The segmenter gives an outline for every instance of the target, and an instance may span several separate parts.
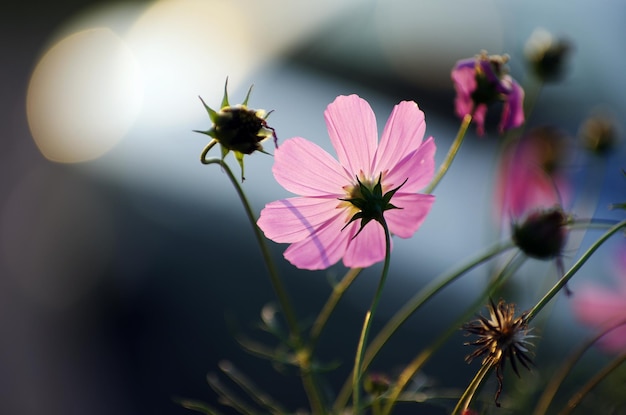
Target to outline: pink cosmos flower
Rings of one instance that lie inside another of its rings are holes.
[[[327,108],[324,114],[332,145],[338,156],[338,161],[317,145],[303,138],[297,137],[285,141],[275,152],[274,177],[283,187],[299,196],[268,203],[261,213],[258,225],[269,239],[279,243],[291,243],[283,255],[289,262],[302,269],[325,269],[342,259],[346,267],[366,267],[385,259],[385,239],[383,227],[375,221],[369,221],[361,228],[362,223],[350,220],[360,211],[354,204],[346,200],[363,196],[359,186],[364,185],[371,191],[380,183],[383,195],[397,188],[390,201],[394,208],[384,211],[384,219],[391,233],[402,238],[410,238],[424,221],[434,201],[434,196],[416,193],[433,178],[435,145],[432,136],[423,142],[425,127],[424,115],[415,102],[404,101],[395,106],[379,140],[375,116],[368,102],[355,95],[337,97]]]
[[[605,330],[626,320],[626,248],[622,248],[618,253],[616,272],[616,285],[612,288],[599,286],[595,284],[588,283],[578,290],[572,302],[573,311],[578,320],[585,325],[592,327],[598,330]],[[610,331],[599,339],[597,344],[603,350],[610,353],[622,353],[626,351],[626,325],[622,325]]]
[[[509,75],[504,73],[504,65],[508,59],[506,56],[490,55],[484,52],[475,57],[458,61],[452,71],[451,76],[456,90],[455,107],[456,114],[461,118],[468,114],[472,115],[479,135],[484,135],[484,124],[487,111],[487,106],[497,101],[504,102],[499,128],[500,132],[521,126],[525,120],[523,106],[524,92],[520,85]]]

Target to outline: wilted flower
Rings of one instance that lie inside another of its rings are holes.
[[[465,344],[479,347],[465,359],[469,364],[474,358],[483,357],[482,364],[495,367],[499,384],[495,397],[496,406],[501,406],[498,400],[502,389],[503,378],[502,373],[506,361],[509,360],[515,373],[519,376],[517,362],[529,370],[532,363],[527,346],[531,346],[529,339],[535,337],[529,334],[532,329],[528,329],[528,323],[526,319],[526,312],[516,318],[514,304],[508,304],[501,300],[496,306],[491,300],[488,306],[489,318],[479,315],[477,320],[464,325],[463,328],[471,334],[477,335],[479,339]]]
[[[563,76],[565,62],[572,49],[571,43],[567,40],[558,38],[543,28],[537,28],[531,35],[525,45],[524,51],[527,59],[535,76],[544,81],[555,81],[559,79]]]
[[[385,238],[382,226],[369,220],[382,213],[391,233],[403,238],[411,237],[425,219],[434,201],[434,196],[415,193],[427,185],[433,176],[435,145],[432,136],[423,142],[425,127],[424,115],[415,102],[404,101],[395,106],[379,141],[375,116],[368,102],[355,95],[337,97],[326,109],[325,118],[332,144],[338,155],[339,162],[314,143],[299,137],[285,141],[275,152],[274,177],[284,188],[301,196],[268,203],[261,213],[258,224],[268,238],[276,242],[292,244],[284,253],[285,258],[297,267],[307,269],[325,269],[342,259],[346,267],[366,267],[385,259]]]
[[[222,159],[232,150],[241,168],[242,182],[244,178],[243,156],[257,151],[264,152],[261,142],[272,136],[276,145],[277,140],[274,129],[268,126],[266,120],[269,114],[262,110],[248,109],[247,104],[253,86],[251,86],[242,104],[230,107],[227,88],[228,81],[226,81],[221,107],[219,111],[212,110],[200,97],[200,99],[214,125],[207,131],[193,130],[209,136],[213,139],[204,149],[202,159],[213,145],[219,143],[221,147]]]
[[[577,319],[585,325],[601,330],[605,330],[622,322],[626,322],[626,247],[617,251],[615,270],[616,284],[611,288],[601,286],[597,284],[587,283],[582,286],[577,294],[572,300],[572,306]],[[617,354],[626,352],[626,324],[609,331],[597,341],[598,346],[605,351]]]
[[[455,107],[456,114],[461,118],[471,114],[477,126],[478,135],[484,135],[484,124],[487,111],[487,106],[499,101],[504,102],[499,128],[500,132],[521,126],[525,120],[523,106],[524,92],[520,85],[509,75],[505,71],[505,64],[508,60],[508,56],[490,55],[483,51],[480,55],[471,58],[458,61],[452,71],[451,76],[456,90]]]

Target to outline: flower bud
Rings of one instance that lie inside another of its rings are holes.
[[[549,259],[560,255],[565,244],[567,234],[565,226],[567,223],[567,217],[561,209],[557,207],[549,210],[538,210],[530,213],[522,223],[513,225],[513,239],[517,246],[526,254],[531,257],[541,259]]]
[[[605,155],[611,152],[618,145],[618,133],[615,121],[609,114],[597,114],[591,116],[584,121],[579,130],[579,135],[582,142],[583,146],[592,152],[598,155]]]
[[[526,43],[524,50],[527,59],[532,71],[536,77],[543,81],[556,81],[561,79],[564,73],[564,66],[569,55],[572,50],[572,46],[570,42],[556,37],[544,29],[539,28],[534,31]]]
[[[232,150],[242,170],[242,181],[244,180],[243,173],[243,156],[251,154],[255,151],[264,152],[261,142],[272,136],[277,146],[277,140],[274,129],[268,126],[266,120],[269,114],[262,110],[248,109],[247,104],[252,88],[251,86],[243,103],[235,106],[230,106],[227,91],[227,79],[220,110],[216,111],[211,108],[200,98],[213,124],[211,128],[205,131],[195,130],[193,131],[210,136],[213,140],[206,146],[202,156],[203,163],[204,157],[210,148],[216,143],[220,144],[222,151],[222,159]]]

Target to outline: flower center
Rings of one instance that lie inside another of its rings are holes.
[[[345,188],[348,197],[340,200],[348,203],[352,205],[350,211],[351,216],[344,228],[357,219],[361,219],[361,225],[359,230],[355,236],[360,233],[364,226],[372,220],[375,220],[384,226],[384,220],[383,213],[387,210],[399,208],[389,202],[395,193],[406,181],[399,186],[383,194],[382,184],[381,183],[382,173],[380,173],[376,182],[365,179],[362,181],[356,176],[357,184]]]

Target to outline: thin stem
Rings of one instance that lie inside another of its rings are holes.
[[[261,250],[270,278],[271,283],[277,297],[286,320],[291,337],[295,345],[299,352],[305,352],[295,312],[288,295],[281,280],[264,238],[259,228],[256,223],[256,219],[249,203],[242,188],[229,167],[223,160],[216,158],[207,159],[206,155],[212,146],[211,143],[203,150],[201,157],[201,162],[206,165],[213,164],[219,164],[226,173],[235,188],[253,229],[258,244]],[[311,405],[314,414],[324,414],[323,405],[320,396],[312,376],[310,365],[310,353],[298,353],[300,366],[303,380],[303,384]]]
[[[339,301],[348,288],[349,288],[363,268],[353,268],[348,270],[348,271],[341,281],[333,287],[333,291],[314,322],[310,331],[310,350],[312,352],[327,322]]]
[[[493,362],[491,361],[487,364],[483,364],[462,395],[456,405],[451,415],[456,415],[469,408],[471,402],[476,391],[480,385],[487,374],[493,366]]]
[[[605,229],[610,228],[618,223],[618,221],[612,219],[592,218],[587,219],[573,219],[567,224],[568,230],[591,229]]]
[[[563,411],[561,411],[559,415],[567,415],[571,413],[587,394],[603,380],[614,370],[626,361],[626,353],[620,355],[593,377],[574,394]]]
[[[243,205],[247,216],[252,226],[258,244],[262,252],[263,258],[268,270],[271,282],[279,301],[287,322],[290,332],[296,337],[300,338],[298,322],[286,291],[285,290],[264,238],[259,228],[256,224],[256,219],[249,203],[242,188],[229,167],[222,159],[215,158],[203,159],[203,164],[219,164],[225,171],[236,190],[241,202]]]
[[[433,192],[450,167],[460,148],[472,119],[472,115],[468,114],[464,116],[458,132],[444,160],[432,181],[425,190],[424,193],[429,194]]]
[[[454,333],[458,332],[458,328],[479,308],[490,295],[494,292],[512,275],[516,272],[525,260],[525,256],[516,253],[507,263],[499,273],[494,276],[483,293],[474,302],[460,317],[455,323],[449,326],[448,330],[441,335],[432,345],[421,352],[405,367],[391,391],[383,411],[383,415],[389,415],[401,393],[409,382],[428,360]]]
[[[392,317],[373,340],[366,350],[362,364],[362,370],[366,370],[384,345],[401,326],[410,317],[423,305],[444,288],[461,276],[468,272],[477,266],[513,247],[514,243],[511,241],[503,243],[499,243],[490,248],[484,253],[471,260],[450,273],[441,275],[423,288],[415,295],[397,312]],[[349,398],[351,389],[351,383],[349,378],[345,383],[336,400],[334,406],[335,413],[345,405]]]
[[[381,216],[380,224],[382,225],[385,235],[385,257],[384,264],[380,280],[371,305],[365,317],[364,322],[355,357],[355,361],[353,371],[353,405],[354,409],[353,413],[357,415],[360,413],[359,401],[360,391],[360,387],[362,372],[362,361],[366,344],[371,326],[371,322],[379,303],[384,285],[388,274],[390,264],[391,240],[389,229],[383,216]]]
[[[585,263],[606,240],[621,229],[626,227],[626,221],[623,221],[616,224],[612,227],[596,241],[592,245],[552,288],[530,311],[527,317],[527,321],[530,322],[536,315],[567,283]]]
[[[601,337],[618,328],[626,325],[626,319],[617,324],[613,325],[607,329],[602,331],[587,341],[569,357],[551,379],[544,389],[544,391],[540,398],[532,415],[544,415],[547,411],[558,389],[572,369],[586,351],[598,341]]]

